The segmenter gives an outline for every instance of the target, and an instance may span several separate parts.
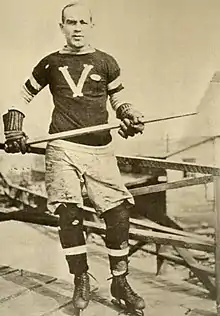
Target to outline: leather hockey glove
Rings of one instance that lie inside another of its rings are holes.
[[[120,125],[120,128],[118,132],[120,136],[126,139],[130,136],[131,137],[132,137],[136,134],[140,133],[142,134],[144,130],[144,118],[142,114],[138,111],[134,109],[132,105],[128,103],[123,103],[125,104],[120,105],[116,111],[116,117],[122,121]]]
[[[24,154],[29,151],[29,146],[26,144],[27,138],[26,134],[22,131],[23,124],[23,120],[25,116],[23,113],[15,109],[10,109],[7,113],[3,115],[4,133],[6,141],[5,142],[5,146],[4,150],[8,153],[16,153],[20,152]]]

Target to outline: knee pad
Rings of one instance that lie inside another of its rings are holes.
[[[80,247],[85,245],[85,240],[83,232],[83,217],[82,210],[74,204],[62,204],[57,208],[56,212],[59,216],[59,225],[60,227],[59,234],[61,245],[63,249],[69,249],[73,252],[66,254],[66,258],[69,268],[70,274],[79,274],[83,272],[88,270],[87,259],[85,251],[76,254],[71,249],[76,247]]]
[[[56,212],[59,216],[59,225],[61,229],[64,229],[71,226],[71,227],[78,226],[82,226],[83,222],[82,210],[79,208],[74,204],[62,204],[57,208]]]
[[[114,208],[107,211],[103,215],[106,225],[106,246],[115,249],[120,249],[128,247],[129,229],[130,225],[129,220],[129,210],[125,205],[123,202],[122,204]]]
[[[85,243],[85,240],[83,232],[83,221],[82,210],[77,207],[76,205],[72,204],[61,204],[58,208],[56,212],[59,216],[59,227],[60,225],[59,235],[62,247],[64,248],[68,248],[86,244]]]

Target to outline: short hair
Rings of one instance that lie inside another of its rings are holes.
[[[61,15],[61,20],[63,24],[65,21],[65,10],[68,8],[76,6],[82,6],[86,7],[87,6],[79,1],[75,1],[73,2],[72,2],[66,5],[62,8]],[[88,10],[90,17],[90,21],[92,24],[93,19],[92,18],[92,13],[90,8],[88,8]]]

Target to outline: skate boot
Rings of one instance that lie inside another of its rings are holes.
[[[80,275],[76,275],[74,281],[75,287],[73,297],[73,302],[74,308],[79,310],[83,310],[88,306],[90,298],[90,287],[89,276],[87,272],[85,272]]]
[[[138,294],[133,291],[126,278],[126,274],[122,274],[124,275],[117,276],[113,276],[112,281],[111,288],[111,292],[112,296],[116,299],[116,304],[122,306],[120,307],[125,308],[129,312],[135,312],[135,314],[139,315],[143,315],[143,310],[145,307],[145,303],[143,299]],[[123,303],[124,300],[124,305]]]

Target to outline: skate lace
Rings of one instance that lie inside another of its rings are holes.
[[[139,296],[135,291],[134,293],[134,291],[131,287],[129,283],[128,283],[126,278],[124,278],[120,280],[120,284],[126,292],[127,295],[126,295],[130,300],[131,298],[131,301],[135,300],[140,297]]]
[[[86,300],[88,295],[89,287],[89,275],[88,277],[87,273],[84,273],[78,277],[77,278],[76,283],[78,286],[76,288],[77,294],[76,292],[77,297],[79,295],[84,299]]]

